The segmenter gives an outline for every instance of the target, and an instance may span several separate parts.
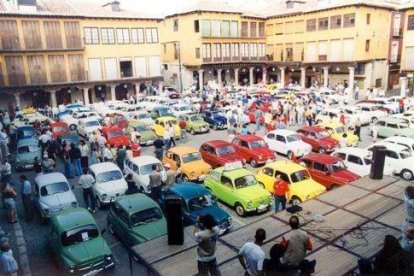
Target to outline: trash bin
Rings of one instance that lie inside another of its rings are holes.
[[[373,149],[372,161],[370,174],[370,178],[373,179],[382,179],[383,177],[384,166],[386,153],[387,150],[385,146],[374,146]]]
[[[181,198],[172,196],[168,196],[165,198],[166,210],[167,227],[168,241],[168,245],[182,245],[184,241],[184,224],[182,210],[182,203]]]

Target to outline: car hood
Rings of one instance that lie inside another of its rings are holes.
[[[207,123],[203,121],[201,122],[192,122],[189,124],[195,127],[204,127],[202,126],[208,127],[208,123]]]
[[[252,149],[251,152],[253,152],[253,153],[262,155],[263,157],[267,157],[271,156],[272,157],[274,156],[272,151],[269,149],[265,147],[260,148]]]
[[[19,161],[28,161],[33,162],[34,158],[37,157],[41,158],[41,151],[40,149],[34,152],[32,152],[26,153],[16,154],[16,160],[19,159]]]
[[[214,121],[218,123],[225,124],[227,123],[227,119],[225,117],[219,116],[218,117],[214,117],[213,120]]]
[[[103,238],[99,236],[91,240],[78,243],[64,248],[62,253],[65,257],[69,259],[77,265],[84,264],[82,263],[87,263],[98,260],[105,257],[106,254],[109,255],[111,254],[106,243]]]
[[[167,232],[167,227],[165,218],[163,218],[156,221],[147,224],[139,225],[136,226],[131,229],[132,234],[139,240],[142,242],[148,241],[158,237],[166,234]]]
[[[207,170],[212,167],[206,163],[206,162],[201,159],[202,160],[193,161],[189,163],[184,164],[183,166],[187,167],[185,168],[188,169],[198,171]]]
[[[326,138],[319,139],[320,144],[325,146],[326,147],[331,146],[329,147],[333,147],[337,145],[338,144],[336,140],[330,137],[326,137]]]
[[[248,186],[243,188],[237,189],[237,190],[241,196],[247,200],[251,200],[254,201],[259,200],[270,195],[270,193],[265,190],[259,185],[251,185],[253,186]]]
[[[112,194],[119,193],[123,193],[126,191],[127,187],[125,180],[121,179],[122,180],[108,181],[110,182],[100,183],[96,183],[95,185],[95,189],[107,194],[108,196]]]
[[[108,143],[110,144],[114,144],[116,146],[122,145],[124,146],[129,145],[129,140],[127,136],[122,135],[122,136],[113,137],[109,139],[108,138]]]
[[[218,159],[226,163],[238,161],[242,161],[244,159],[239,154],[235,153],[229,153],[231,154],[222,155],[218,156]]]
[[[145,142],[150,140],[154,141],[157,138],[154,132],[150,130],[148,131],[140,132],[141,139],[140,137],[141,142]]]
[[[343,170],[336,172],[333,174],[332,175],[334,178],[339,179],[343,181],[350,182],[354,181],[360,178],[361,177],[357,175],[346,169],[344,170]]]
[[[70,189],[69,191],[52,195],[41,197],[40,202],[50,207],[63,207],[69,205],[73,202],[77,201],[72,191]]]

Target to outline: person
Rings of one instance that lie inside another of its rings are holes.
[[[126,151],[124,147],[123,146],[119,146],[118,149],[116,156],[116,162],[119,168],[120,168],[122,172],[124,168],[124,162],[126,158]]]
[[[346,148],[347,146],[347,134],[345,133],[344,132],[340,140],[340,148]]]
[[[79,148],[76,147],[74,143],[71,143],[70,145],[69,156],[70,160],[74,167],[75,171],[75,176],[80,176],[82,173],[82,168],[80,158],[81,160],[81,153],[79,149]]]
[[[41,134],[38,139],[41,147],[42,149],[43,152],[47,144],[52,138],[52,137],[47,134],[46,130],[43,130]]]
[[[276,177],[273,188],[274,191],[275,213],[279,212],[279,205],[282,205],[282,210],[286,210],[286,203],[287,199],[286,197],[286,193],[289,192],[289,188],[288,183],[284,180],[282,179],[280,174],[277,174]]]
[[[169,148],[173,146],[172,145],[175,147],[176,146],[175,139],[175,126],[172,126],[172,125],[170,122],[168,130],[169,134]]]
[[[97,138],[97,142],[99,149],[100,153],[99,156],[101,157],[101,161],[104,161],[104,152],[106,148],[106,139],[103,135],[99,135]]]
[[[243,124],[241,129],[240,130],[240,134],[243,135],[248,135],[250,133],[247,127],[247,124]]]
[[[299,268],[299,276],[310,276],[315,272],[316,260],[314,260],[310,261],[305,259],[300,263]]]
[[[96,164],[99,163],[99,153],[96,145],[95,144],[92,148],[92,150],[90,154],[90,159],[89,161],[90,165]]]
[[[110,148],[109,144],[107,144],[104,149],[103,154],[103,161],[106,162],[113,162],[114,160],[113,154]]]
[[[262,113],[260,109],[258,109],[260,108],[256,109],[255,114],[255,118],[256,130],[258,131],[260,130]]]
[[[139,191],[138,187],[136,185],[134,179],[133,181],[133,176],[132,174],[128,174],[126,178],[127,186],[127,190],[125,191],[125,195],[128,195],[138,193]]]
[[[9,182],[11,180],[11,176],[12,172],[11,165],[6,158],[4,158],[0,166],[1,177],[1,181],[5,183]]]
[[[186,129],[187,124],[185,120],[182,118],[179,123],[180,131],[180,142],[183,143],[185,142],[184,139],[187,140]]]
[[[38,175],[42,173],[42,166],[41,162],[38,157],[35,157],[34,159],[34,163],[33,168],[34,166],[34,172]]]
[[[269,109],[265,114],[264,118],[265,128],[265,135],[268,131],[269,133],[269,127],[272,123],[272,115]]]
[[[265,254],[261,247],[263,243],[266,238],[266,233],[264,229],[260,228],[256,230],[255,238],[255,242],[248,242],[243,245],[238,254],[238,256],[240,263],[246,272],[245,275],[248,276],[264,276],[263,268],[263,264],[265,259]]]
[[[94,177],[90,174],[88,173],[88,169],[84,167],[83,171],[83,175],[80,176],[78,183],[82,188],[83,192],[83,196],[86,206],[89,211],[95,212],[95,202],[93,190],[92,186],[95,182],[95,181]]]
[[[376,142],[378,137],[378,126],[374,123],[371,128],[373,140],[373,142]]]
[[[56,165],[56,164],[53,160],[49,158],[48,153],[44,154],[42,162],[42,169],[44,173],[48,173],[53,171]]]
[[[0,260],[2,275],[15,276],[19,275],[18,274],[18,264],[13,255],[13,251],[11,249],[9,242],[7,241],[8,242],[3,242],[1,246],[0,247],[1,254],[0,255]]]
[[[307,250],[312,250],[313,246],[307,233],[299,229],[299,218],[294,215],[289,218],[289,224],[292,230],[285,236],[283,236],[281,243],[286,249],[285,254],[283,258],[283,263],[289,266],[293,270],[297,270],[300,264],[304,259]]]
[[[0,151],[2,152],[0,155],[4,157],[9,157],[10,154],[9,149],[9,144],[10,140],[6,130],[7,129],[3,127],[0,132]]]
[[[89,160],[90,150],[88,144],[87,146],[84,140],[82,140],[81,139],[79,148],[81,155],[81,167],[84,168],[88,168],[89,164]]]
[[[151,197],[156,201],[158,201],[160,197],[161,193],[162,179],[159,166],[160,165],[154,164],[152,166],[152,171],[149,176],[149,185],[151,188]]]
[[[215,219],[209,214],[197,217],[195,226],[193,231],[195,239],[198,244],[197,249],[197,258],[199,275],[202,276],[206,275],[219,276],[221,275],[217,265],[216,256],[216,244],[218,236],[220,229],[217,225]]]
[[[162,162],[163,157],[163,153],[165,144],[163,140],[159,137],[153,142],[155,157]]]
[[[405,214],[405,219],[402,224],[402,247],[405,251],[410,252],[414,254],[414,186],[407,186],[403,195]]]
[[[376,275],[408,275],[407,272],[409,272],[409,255],[404,251],[396,237],[389,235],[385,235],[383,247],[378,253],[375,257],[373,264],[373,270]]]
[[[171,144],[170,137],[169,124],[167,124],[165,128],[165,130],[163,134],[163,137],[165,145],[167,150],[170,148]]]
[[[359,117],[357,117],[355,123],[355,130],[354,134],[358,137],[359,141],[361,141],[360,135],[361,129],[361,125],[362,125],[361,121]]]
[[[26,175],[22,175],[21,174],[20,179],[22,183],[22,190],[21,194],[24,211],[25,222],[29,222],[33,219],[32,212],[32,187],[30,182],[27,178]]]
[[[344,125],[345,125],[346,121],[346,119],[344,113],[345,112],[341,112],[340,119],[340,123]]]
[[[177,171],[173,170],[171,170],[171,165],[168,163],[167,162],[164,166],[166,173],[165,185],[170,186],[176,183]]]
[[[399,109],[400,113],[404,113],[404,98],[401,98],[399,101]]]
[[[16,207],[15,198],[17,195],[17,193],[9,182],[2,186],[4,186],[2,193],[4,202],[4,206],[7,211],[7,215],[9,222],[13,224],[17,222],[16,213]]]
[[[133,153],[130,145],[127,145],[126,148],[126,157],[124,157],[128,160],[132,160],[133,157]]]
[[[269,253],[270,257],[270,259],[265,259],[263,263],[263,268],[265,272],[270,272],[270,274],[275,274],[278,272],[282,272],[287,271],[287,266],[283,264],[282,265],[281,259],[284,255],[286,250],[281,244],[274,244],[271,248]]]

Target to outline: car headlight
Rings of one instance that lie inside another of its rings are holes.
[[[70,268],[69,271],[69,273],[73,274],[75,272],[74,268]]]
[[[105,200],[107,199],[107,194],[102,194],[102,199]]]
[[[247,203],[247,208],[251,208],[252,207],[252,203],[253,202],[249,201]]]
[[[230,215],[228,218],[228,223],[230,223],[231,225],[232,221],[232,217]]]
[[[71,206],[73,207],[77,207],[77,205],[78,205],[76,201],[72,202]]]
[[[111,261],[112,260],[112,256],[109,255],[104,258],[108,261]]]

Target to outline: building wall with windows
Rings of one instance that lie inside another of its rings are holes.
[[[408,9],[405,13],[405,18],[404,31],[405,33],[403,41],[403,46],[401,59],[402,61],[401,70],[407,72],[414,72],[414,7],[410,9]]]

